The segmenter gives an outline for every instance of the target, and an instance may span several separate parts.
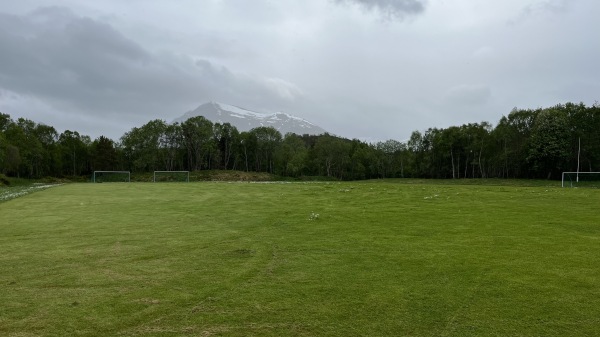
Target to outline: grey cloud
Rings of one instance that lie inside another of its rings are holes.
[[[523,10],[524,13],[531,14],[545,12],[560,13],[564,12],[568,10],[568,2],[565,0],[543,0],[526,6]]]
[[[408,15],[413,15],[422,13],[425,10],[426,0],[336,0],[337,3],[348,4],[352,3],[357,4],[369,11],[376,10],[386,17],[391,18],[402,18]]]
[[[277,109],[275,108],[285,106],[303,97],[302,90],[295,85],[282,79],[276,78],[269,78],[257,75],[242,73],[235,73],[223,66],[217,65],[207,60],[201,59],[197,59],[194,64],[203,80],[201,84],[205,92],[211,93],[210,99],[214,99],[252,107],[262,106],[265,108]],[[264,105],[266,101],[271,101],[272,105],[268,107]]]
[[[82,18],[74,20],[65,27],[64,32],[70,44],[77,47],[79,52],[87,54],[86,56],[90,56],[102,57],[106,56],[126,60],[141,60],[149,58],[147,53],[139,46],[134,42],[124,37],[110,26],[87,18]]]
[[[5,1],[0,7],[0,111],[54,125],[58,128],[71,127],[86,133],[79,125],[91,125],[98,130],[114,130],[112,136],[156,118],[170,120],[210,99],[254,109],[283,110],[306,118],[337,134],[358,137],[406,139],[412,130],[484,120],[494,122],[514,106],[527,107],[549,106],[566,101],[592,103],[598,99],[600,67],[595,66],[600,55],[595,40],[598,23],[594,16],[600,8],[600,1],[537,0],[497,2],[433,0],[391,1],[344,0],[276,1],[185,1],[185,12],[180,1],[125,1],[109,0],[93,2],[66,1],[72,10],[59,7],[42,8],[26,15],[22,14],[47,0]],[[382,25],[376,19],[391,20],[418,18],[419,22],[408,28],[398,24]],[[504,24],[520,15],[524,21],[509,28]],[[367,15],[357,21],[356,13]]]
[[[455,105],[462,106],[468,106],[481,105],[487,103],[491,97],[491,90],[489,86],[477,84],[478,85],[458,85],[451,88],[447,91],[445,95],[445,99]]]
[[[67,9],[54,7],[40,9],[27,16],[17,16],[0,13],[0,41],[3,51],[0,55],[0,87],[24,96],[37,97],[60,111],[78,111],[98,118],[120,116],[145,122],[151,118],[161,118],[168,119],[185,111],[206,100],[220,100],[242,105],[255,106],[257,102],[268,101],[275,105],[283,106],[302,96],[302,92],[293,84],[280,79],[260,75],[237,72],[208,60],[166,52],[154,53],[147,50],[106,23],[73,14]]]
[[[519,14],[513,19],[508,22],[510,26],[525,21],[536,16],[548,14],[561,14],[567,12],[569,9],[570,3],[565,0],[542,0],[527,5],[523,7]]]
[[[50,6],[48,7],[41,7],[34,10],[28,15],[28,19],[31,23],[43,25],[49,25],[47,24],[56,25],[63,25],[73,20],[74,16],[73,12],[69,9],[65,7],[55,6]]]

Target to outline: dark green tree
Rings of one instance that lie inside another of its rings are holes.
[[[368,144],[357,139],[354,139],[349,142],[350,148],[350,154],[349,152],[350,159],[347,165],[348,167],[344,179],[350,179],[348,180],[358,179],[381,178],[381,167],[383,152]]]
[[[279,131],[272,127],[258,127],[251,130],[249,133],[254,135],[256,142],[256,150],[255,154],[256,158],[255,165],[256,163],[256,171],[263,171],[273,173],[275,167],[274,162],[275,154],[282,140],[282,136]]]
[[[277,173],[283,176],[299,177],[301,175],[306,171],[308,155],[308,150],[304,142],[300,136],[292,133],[285,134],[285,136],[281,144],[276,153]]]
[[[202,116],[197,116],[186,120],[182,125],[182,133],[185,147],[187,151],[188,164],[189,170],[198,170],[210,167],[210,156],[214,148],[215,148],[213,134],[213,123]]]
[[[570,144],[571,140],[570,131],[570,127],[568,121],[568,117],[564,110],[555,108],[553,109],[544,109],[537,115],[532,132],[529,150],[529,155],[526,160],[530,163],[537,177],[548,178],[559,178],[561,171],[565,168],[570,152]]]
[[[405,145],[397,140],[390,139],[383,142],[379,142],[375,144],[375,149],[380,153],[378,163],[379,172],[382,178],[389,177],[398,177],[403,175],[403,166],[402,155]]]
[[[70,175],[77,176],[83,174],[89,174],[90,153],[91,141],[89,136],[82,136],[76,131],[67,130],[59,135],[58,143],[62,157],[62,161],[63,165],[61,175]]]
[[[183,129],[179,123],[166,125],[164,132],[160,140],[160,149],[163,154],[162,156],[164,163],[164,169],[169,171],[176,170],[185,170],[186,168],[184,165],[183,160],[185,153],[185,149],[183,133]]]
[[[313,150],[313,160],[315,160],[319,169],[319,175],[323,175],[329,177],[334,177],[340,179],[344,179],[346,175],[348,166],[350,162],[350,155],[351,145],[350,141],[346,140],[328,134],[324,134],[318,137]]]
[[[578,158],[580,162],[579,167],[580,171],[587,171],[591,172],[600,170],[600,131],[600,106],[596,103],[590,107],[586,107],[583,103],[578,104],[569,103],[556,106],[555,109],[565,110],[569,120],[568,123],[572,130],[571,135],[571,142],[569,160],[568,171],[576,171]]]
[[[243,163],[243,167],[247,173],[249,170],[254,170],[258,166],[255,163],[257,155],[256,156],[257,148],[257,139],[255,133],[247,132],[242,132],[240,135],[240,150],[238,154],[239,161]]]
[[[157,119],[149,122],[138,128],[134,128],[121,137],[121,141],[125,157],[129,164],[130,168],[135,171],[146,172],[157,170],[164,170],[164,162],[165,151],[162,150],[161,143],[167,128],[166,122]]]
[[[236,166],[235,163],[235,150],[239,148],[240,134],[238,130],[229,123],[216,123],[213,127],[213,132],[214,142],[216,145],[215,164],[216,168],[223,169],[230,169]]]
[[[119,170],[119,154],[115,146],[114,141],[104,136],[100,136],[100,137],[93,141],[91,148],[92,148],[93,164],[93,170],[97,171],[102,170]]]

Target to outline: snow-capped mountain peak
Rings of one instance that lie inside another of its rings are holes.
[[[236,106],[212,101],[201,105],[194,110],[186,113],[173,121],[181,123],[192,117],[202,116],[215,123],[229,123],[234,126],[240,131],[248,131],[254,128],[262,126],[271,126],[275,128],[284,135],[289,132],[301,135],[304,134],[312,134],[317,135],[327,132],[318,126],[304,119],[283,112],[269,113],[263,113],[250,110]]]

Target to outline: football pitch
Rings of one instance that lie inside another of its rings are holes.
[[[600,190],[538,186],[442,184],[438,182],[380,181],[338,183],[160,183],[66,184],[0,203],[0,336],[599,336],[600,326]]]

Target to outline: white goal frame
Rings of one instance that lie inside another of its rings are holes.
[[[579,176],[584,175],[591,174],[595,174],[600,175],[600,172],[562,172],[562,181],[561,185],[562,187],[566,187],[565,185],[565,175],[576,175],[576,182],[579,182]],[[566,186],[569,187],[573,187],[573,182],[571,179],[571,183],[570,186]]]
[[[189,182],[189,171],[154,171],[153,178],[153,182],[156,182],[156,174],[159,173],[186,173],[186,178],[185,182]]]
[[[95,183],[96,183],[96,174],[99,173],[112,173],[127,174],[127,181],[125,182],[131,182],[131,175],[130,171],[94,171],[93,174],[93,178],[92,182]]]

